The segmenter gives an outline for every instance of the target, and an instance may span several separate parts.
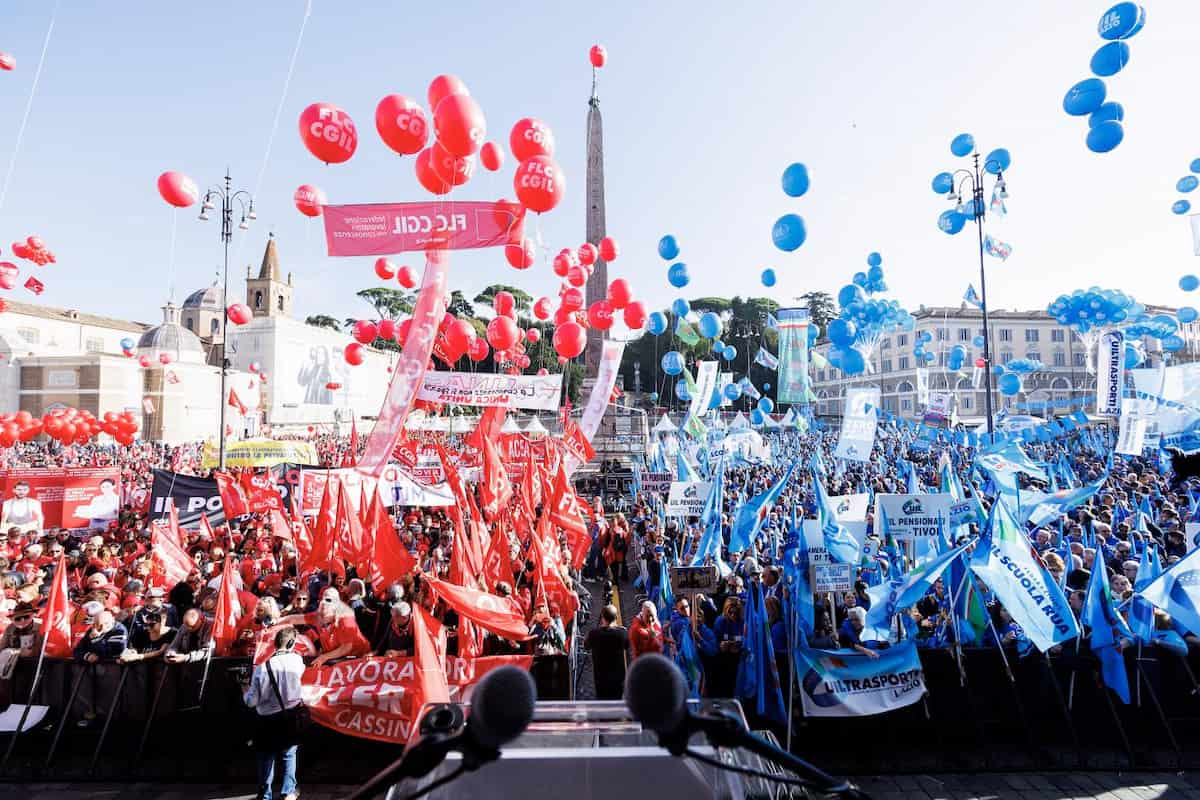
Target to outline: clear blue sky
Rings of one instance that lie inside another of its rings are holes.
[[[937,0],[915,3],[760,2],[747,6],[662,1],[647,5],[510,2],[415,3],[313,0],[313,10],[258,198],[259,222],[235,248],[237,277],[260,258],[268,230],[276,232],[284,265],[297,274],[297,313],[366,314],[353,290],[376,284],[369,260],[325,258],[320,223],[300,216],[290,201],[297,184],[317,183],[333,202],[403,201],[428,197],[413,178],[411,159],[400,160],[377,139],[372,118],[377,99],[395,91],[423,100],[429,79],[445,71],[461,76],[488,116],[488,138],[507,143],[508,128],[521,116],[538,116],[552,125],[568,181],[568,198],[540,224],[552,253],[584,239],[585,106],[591,79],[586,50],[595,42],[606,44],[611,58],[599,84],[606,136],[608,227],[624,248],[609,274],[630,277],[638,295],[664,307],[674,296],[654,248],[659,235],[675,233],[694,278],[685,295],[767,294],[756,277],[765,265],[778,270],[777,300],[817,288],[836,293],[872,250],[881,251],[891,294],[905,305],[958,303],[967,283],[979,279],[972,240],[945,236],[934,224],[944,204],[928,187],[933,174],[954,164],[947,143],[960,130],[973,133],[984,151],[1003,145],[1011,150],[1009,217],[993,233],[1015,246],[1007,264],[988,259],[992,306],[1042,309],[1058,293],[1093,284],[1126,290],[1143,302],[1183,303],[1177,277],[1197,270],[1186,220],[1170,214],[1175,182],[1200,153],[1200,114],[1190,82],[1200,35],[1200,4],[1178,0],[1147,4],[1148,23],[1131,44],[1131,64],[1109,81],[1110,95],[1126,106],[1126,141],[1103,157],[1085,148],[1086,121],[1062,113],[1061,97],[1087,70],[1107,0],[1014,0],[989,6]],[[155,179],[165,169],[183,170],[203,185],[218,180],[228,163],[239,186],[254,187],[305,2],[299,1],[97,4],[63,0],[23,145],[0,221],[0,247],[38,232],[58,255],[58,263],[40,270],[48,289],[40,302],[153,322],[166,295],[171,212],[156,194]],[[49,0],[10,0],[0,12],[0,49],[18,57],[18,71],[0,74],[0,170],[6,168],[53,5]],[[303,150],[296,129],[300,109],[320,99],[345,107],[360,127],[359,151],[349,163],[325,167]],[[222,258],[215,223],[198,223],[193,209],[178,213],[176,298],[210,281]],[[497,279],[538,294],[553,292],[549,263],[518,274],[493,250],[454,255],[454,285],[472,294]],[[810,240],[795,254],[781,254],[769,243],[772,222],[788,210],[805,216]],[[511,197],[512,157],[498,175],[478,171],[458,199]],[[779,188],[780,170],[796,159],[809,165],[813,187],[803,199],[788,199]]]

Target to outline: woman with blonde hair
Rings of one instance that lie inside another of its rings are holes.
[[[338,590],[333,587],[327,587],[322,592],[320,601],[316,610],[310,613],[289,615],[279,619],[278,624],[306,624],[316,629],[319,637],[321,652],[314,660],[310,666],[319,667],[334,659],[367,655],[371,652],[371,645],[359,629],[353,610],[341,600]]]

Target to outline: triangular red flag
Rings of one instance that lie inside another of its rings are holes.
[[[186,579],[195,567],[195,562],[177,541],[173,539],[165,526],[159,525],[151,525],[151,547],[150,554],[164,580],[165,585],[169,588]]]
[[[67,569],[65,556],[60,556],[57,561],[47,603],[43,608],[40,632],[43,638],[43,655],[53,658],[70,658],[72,654],[71,606],[67,582]]]
[[[503,638],[515,641],[523,641],[529,638],[527,625],[523,614],[515,601],[467,587],[454,585],[428,575],[423,575],[421,580],[462,617],[469,618],[483,628]]]
[[[230,387],[228,399],[228,405],[229,405],[237,409],[240,415],[245,416],[247,411],[247,407],[238,396],[234,388]]]
[[[487,553],[485,555],[481,572],[488,588],[494,590],[497,583],[502,581],[511,585],[513,580],[513,576],[511,568],[511,551],[509,539],[503,519],[497,522],[493,530]]]
[[[227,555],[224,560],[214,613],[212,629],[212,639],[216,646],[215,656],[229,655],[237,635],[237,627],[241,612],[237,593],[232,578],[234,569],[231,555]]]
[[[491,438],[484,438],[481,449],[483,457],[482,478],[480,485],[480,500],[484,515],[490,520],[494,520],[511,499],[513,494],[511,481]]]
[[[413,571],[416,566],[416,561],[399,539],[391,519],[383,503],[378,501],[374,506],[373,529],[373,550],[369,565],[370,571],[370,579],[374,592],[379,596],[384,595],[388,587]]]
[[[363,532],[358,512],[351,503],[345,482],[339,482],[339,495],[336,528],[337,545],[341,558],[355,565],[359,564],[362,559],[363,539]]]
[[[500,406],[491,406],[484,409],[475,429],[463,439],[465,444],[479,450],[483,450],[483,444],[485,440],[497,441],[507,414],[507,409]]]
[[[327,470],[323,495],[312,535],[312,546],[308,556],[301,565],[299,570],[300,576],[321,570],[333,570],[337,542],[335,534],[336,528],[336,509],[331,486],[334,478]]]
[[[445,632],[442,624],[417,603],[412,617],[414,644],[414,669],[411,715],[415,731],[426,706],[430,704],[450,702],[445,670]]]

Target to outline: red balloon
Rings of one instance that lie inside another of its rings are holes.
[[[586,284],[588,277],[588,273],[585,267],[578,265],[573,265],[568,271],[566,278],[567,283],[573,287],[582,287]]]
[[[531,344],[535,344],[540,341],[541,335],[540,331],[536,328],[531,327],[525,331],[526,338]]]
[[[161,197],[169,204],[175,207],[189,207],[199,199],[199,191],[195,182],[188,176],[180,172],[168,171],[161,174],[157,181],[157,187]]]
[[[481,337],[475,336],[471,341],[466,353],[472,362],[480,362],[487,358],[490,348],[487,341]]]
[[[591,327],[601,330],[607,330],[612,327],[614,320],[613,316],[614,310],[612,306],[605,300],[601,300],[592,304],[588,310],[588,319]]]
[[[371,344],[378,336],[378,328],[373,322],[366,320],[360,320],[354,323],[352,330],[352,334],[356,341],[363,344]]]
[[[331,391],[335,391],[341,388],[341,384],[336,382],[328,382],[325,384],[325,388]]]
[[[395,276],[396,272],[395,268],[386,257],[381,257],[376,260],[374,267],[376,275],[383,280],[390,280]]]
[[[417,276],[415,271],[411,266],[405,265],[400,267],[397,273],[397,280],[404,288],[411,289],[416,287],[417,283]]]
[[[158,359],[161,364],[165,365],[171,363],[172,359],[171,354],[164,352],[159,354]]]
[[[294,204],[301,213],[309,217],[316,217],[321,215],[323,206],[328,203],[325,193],[317,187],[306,184],[298,187],[294,194]]]
[[[45,246],[43,241],[37,235],[32,235],[26,238],[27,247],[31,250],[43,250]]]
[[[614,309],[620,310],[626,307],[632,299],[632,290],[627,280],[622,278],[616,278],[610,284],[607,291],[607,299]]]
[[[978,368],[983,368],[986,366],[986,362],[984,358],[980,357],[975,360],[975,366]]]
[[[509,244],[505,246],[505,255],[506,259],[510,265],[517,269],[526,269],[530,267],[535,263],[536,257],[536,249],[532,240],[525,238],[518,244]]]
[[[11,262],[0,262],[0,288],[7,289],[14,289],[20,271],[18,266]]]
[[[558,327],[555,331],[553,338],[554,349],[559,356],[569,359],[579,356],[584,350],[586,343],[586,330],[578,323],[568,321]]]
[[[385,340],[394,340],[397,332],[397,325],[392,319],[383,319],[378,324],[378,336]]]
[[[472,340],[476,338],[476,332],[473,326],[465,320],[455,319],[447,328],[445,335],[446,341],[453,351],[459,353],[465,353],[469,352]]]
[[[428,136],[428,122],[424,109],[412,99],[398,94],[383,97],[377,106],[375,116],[375,124],[380,137],[389,148],[401,155],[412,155],[418,153],[425,147]]]
[[[552,264],[552,268],[556,276],[563,278],[567,277],[572,266],[574,265],[572,259],[565,253],[560,253],[554,257]]]
[[[145,355],[139,357],[138,361],[139,365],[143,368],[148,368],[151,364],[150,358]]]
[[[546,368],[539,368],[536,373],[537,376],[544,376],[548,375],[548,372]]]
[[[268,374],[264,372],[260,372],[258,376],[260,381],[264,384],[268,382]]]
[[[419,183],[428,191],[434,194],[440,195],[448,193],[453,187],[435,172],[432,161],[432,148],[424,148],[417,157],[414,163],[414,170]]]
[[[619,249],[616,241],[610,237],[604,237],[599,244],[599,255],[602,260],[606,262],[610,262],[616,260],[619,253]]]
[[[560,307],[554,311],[553,318],[554,327],[556,327],[566,322],[574,320],[574,312],[562,307]]]
[[[30,248],[24,243],[18,242],[12,244],[11,248],[14,256],[24,259],[29,259],[30,255]]]
[[[0,429],[0,446],[7,448],[13,447],[18,439],[18,433],[6,426]]]
[[[243,325],[250,321],[252,313],[247,305],[239,303],[228,305],[227,312],[228,320],[236,325]]]
[[[0,52],[0,70],[9,71],[15,70],[16,60],[14,56],[5,52]]]
[[[509,144],[514,157],[518,161],[523,161],[538,156],[553,156],[555,145],[554,137],[550,128],[543,121],[533,118],[524,118],[517,121],[511,130]]]
[[[469,95],[469,91],[463,82],[457,76],[447,74],[435,77],[428,87],[427,98],[430,109],[435,109],[444,98],[455,94]]]
[[[561,300],[561,307],[568,312],[573,312],[582,308],[584,304],[584,294],[577,288],[568,288],[562,293]]]
[[[589,266],[594,264],[598,256],[598,250],[595,245],[588,243],[581,245],[578,251],[578,255],[579,261],[582,265]]]
[[[521,162],[514,175],[514,189],[520,202],[528,209],[540,213],[549,211],[556,207],[561,200],[566,188],[565,175],[557,163],[549,156],[538,155]]]
[[[463,185],[469,180],[474,170],[475,162],[472,156],[460,157],[453,154],[446,149],[439,140],[430,147],[430,163],[436,175],[444,181],[453,186]]]
[[[514,318],[515,306],[515,300],[511,293],[502,290],[496,293],[493,299],[493,308],[497,315]]]
[[[543,297],[537,300],[533,306],[533,313],[536,318],[543,321],[549,319],[552,313],[552,302],[549,298]]]
[[[607,53],[606,48],[602,45],[596,44],[591,47],[589,53],[589,58],[591,65],[595,68],[601,68],[605,66],[607,58]]]
[[[434,126],[436,139],[452,155],[466,157],[477,153],[482,145],[486,136],[486,122],[482,110],[476,101],[468,94],[453,94],[442,99],[434,109]]]
[[[497,316],[490,321],[487,327],[487,338],[490,345],[496,350],[508,350],[518,342],[518,327],[512,319],[504,316]]]
[[[645,326],[647,319],[647,312],[644,305],[641,301],[630,301],[625,306],[623,312],[623,319],[626,326],[632,330],[640,330]]]
[[[363,364],[364,356],[363,345],[358,342],[354,342],[347,345],[344,350],[344,358],[347,363],[353,366],[357,366]]]
[[[412,319],[404,319],[397,328],[396,337],[397,342],[402,346],[405,344],[411,327]]]
[[[327,103],[315,103],[305,108],[299,119],[299,127],[302,140],[309,151],[320,160],[326,163],[342,163],[352,157],[357,147],[357,135],[355,125],[347,113],[337,106]]]
[[[498,170],[503,166],[504,154],[500,147],[494,142],[485,142],[482,147],[479,154],[481,163],[485,169],[493,172]]]

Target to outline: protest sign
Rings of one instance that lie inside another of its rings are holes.
[[[31,468],[0,471],[3,479],[3,505],[0,514],[0,528],[18,527],[25,532],[53,527],[60,527],[73,530],[104,527],[117,518],[121,500],[121,482],[119,469],[115,467],[90,468]]]
[[[857,493],[847,495],[831,496],[830,499],[835,515],[840,522],[857,521],[865,521],[870,499],[870,493]]]
[[[923,672],[914,641],[910,639],[888,649],[877,651],[878,659],[850,649],[824,650],[798,648],[802,706],[805,716],[824,717],[845,717],[873,715],[904,707],[920,701],[926,691]]]
[[[501,246],[522,241],[523,209],[513,202],[440,202],[421,202],[335,205],[322,205],[328,256],[367,256],[426,250],[433,244],[439,249],[470,249]]]
[[[659,472],[647,472],[641,474],[641,480],[643,491],[658,494],[669,492],[672,481],[671,473]]]
[[[1117,330],[1109,330],[1101,334],[1098,344],[1097,371],[1097,401],[1096,414],[1100,416],[1118,416],[1121,412],[1121,402],[1124,385],[1124,332]]]
[[[886,532],[902,541],[920,540],[924,542],[936,537],[945,537],[951,523],[951,510],[952,500],[949,494],[942,493],[924,494],[881,494],[875,496],[875,510],[876,530],[881,533]]]
[[[682,592],[708,592],[713,591],[717,588],[719,579],[718,571],[716,565],[703,565],[701,566],[675,566],[670,568],[670,582],[673,593],[677,596]]]
[[[834,454],[838,458],[855,461],[865,461],[869,460],[875,437],[877,424],[876,410],[879,405],[880,390],[876,388],[851,388],[846,390],[842,427],[837,447]]]
[[[700,515],[712,486],[711,482],[695,481],[684,482],[673,481],[670,486],[666,510],[666,514],[685,517]]]
[[[151,496],[150,519],[157,519],[168,516],[172,502],[177,510],[180,526],[187,528],[199,527],[201,514],[206,516],[210,525],[214,528],[225,523],[224,509],[217,483],[214,479],[184,475],[165,470],[157,470],[153,472]]]
[[[562,373],[542,375],[514,375],[490,373],[469,373],[442,371],[426,371],[417,395],[418,400],[445,404],[489,407],[487,406],[547,411],[557,411],[562,391]]]
[[[812,576],[811,583],[814,593],[819,594],[845,592],[853,590],[853,573],[854,565],[846,563],[821,563],[811,565]]]

